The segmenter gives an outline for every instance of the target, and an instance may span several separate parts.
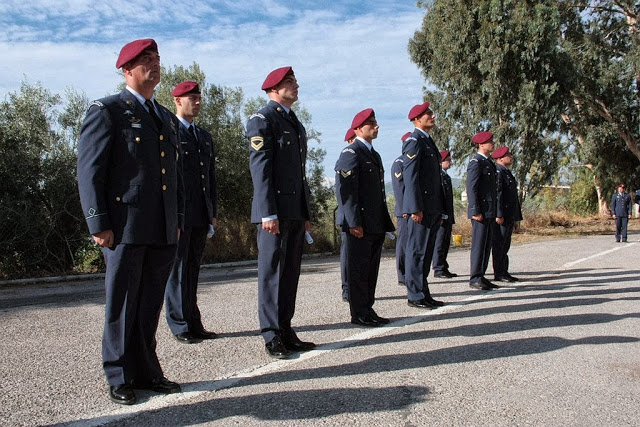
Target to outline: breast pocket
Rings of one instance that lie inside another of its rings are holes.
[[[126,142],[127,150],[132,157],[136,158],[141,149],[141,144],[143,144],[143,139],[142,134],[140,130],[135,128],[124,128],[122,131],[123,140]]]

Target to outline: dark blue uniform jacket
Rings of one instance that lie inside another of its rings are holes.
[[[501,165],[497,164],[496,166],[497,172],[497,210],[496,217],[503,217],[505,222],[509,223],[523,220],[518,194],[516,180],[509,169]]]
[[[404,180],[403,213],[411,214],[422,211],[424,215],[439,215],[443,213],[443,191],[441,181],[441,156],[433,141],[416,128],[413,133],[404,141],[402,150],[403,154],[404,166],[403,174]]]
[[[496,169],[495,165],[492,161],[478,153],[470,160],[467,171],[467,179],[466,188],[468,200],[468,216],[469,220],[474,215],[482,214],[484,218],[496,218],[496,212],[497,187],[496,174]]]
[[[391,177],[392,187],[394,192],[395,202],[394,216],[399,217],[403,217],[403,200],[404,188],[403,169],[404,163],[403,156],[401,156],[396,159],[392,165],[391,172]]]

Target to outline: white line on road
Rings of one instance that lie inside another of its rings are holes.
[[[583,258],[567,263],[562,266],[563,268],[567,268],[591,259],[597,258],[631,246],[635,245],[635,242],[631,243],[628,243],[621,246],[616,247],[612,249],[595,254],[588,257]]]

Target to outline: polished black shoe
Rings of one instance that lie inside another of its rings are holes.
[[[424,299],[416,300],[408,300],[408,306],[416,308],[434,309],[438,307],[427,300],[423,298]]]
[[[280,337],[276,336],[272,340],[265,344],[265,348],[266,352],[270,357],[278,359],[285,359],[289,357],[290,353],[284,345]]]
[[[181,386],[177,383],[171,381],[164,377],[161,377],[154,379],[147,383],[137,384],[134,383],[132,387],[137,389],[150,390],[158,393],[167,394],[177,393],[181,392]]]
[[[500,288],[500,286],[495,284],[487,279],[483,277],[482,278],[482,283],[486,286],[492,289],[496,289]]]
[[[441,307],[445,305],[445,303],[441,301],[433,299],[433,298],[429,296],[430,297],[425,297],[424,300],[436,307]]]
[[[377,314],[373,309],[371,309],[369,315],[373,320],[379,323],[384,324],[388,324],[390,323],[390,319],[384,318],[378,315]]]
[[[285,348],[289,351],[296,351],[298,352],[311,350],[315,348],[316,344],[312,342],[307,342],[300,340],[297,336],[292,338],[282,338],[282,342]]]
[[[489,286],[488,286],[481,282],[480,283],[476,282],[470,282],[469,285],[470,288],[486,291],[490,291],[492,288]]]
[[[126,405],[132,405],[137,402],[137,398],[135,394],[130,385],[124,384],[125,385],[113,386],[109,386],[109,396],[110,400],[116,403]]]
[[[195,337],[189,332],[186,332],[174,335],[174,338],[179,342],[185,344],[191,344],[199,342],[199,339]]]
[[[516,282],[520,281],[520,279],[511,275],[507,273],[507,277],[510,282]]]
[[[362,317],[352,317],[351,319],[351,323],[354,324],[362,326],[371,327],[379,327],[383,324],[379,322],[374,319],[370,316],[364,316]]]
[[[211,340],[217,338],[217,334],[214,332],[203,329],[201,330],[192,332],[191,334],[193,338],[201,340]]]
[[[434,277],[439,278],[453,278],[458,277],[458,275],[454,273],[452,273],[447,270],[443,270],[439,271],[434,271]]]

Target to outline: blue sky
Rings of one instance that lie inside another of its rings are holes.
[[[0,6],[0,53],[3,59],[0,65],[0,97],[18,89],[25,76],[29,83],[39,82],[53,92],[63,94],[68,87],[84,91],[91,100],[114,92],[122,78],[114,67],[119,49],[130,40],[151,37],[158,42],[162,63],[166,66],[199,64],[207,76],[207,83],[242,88],[246,98],[265,95],[259,88],[267,73],[276,67],[292,65],[300,85],[299,100],[311,114],[313,127],[322,133],[322,147],[326,149],[325,174],[331,177],[334,163],[344,145],[342,140],[354,114],[365,108],[374,108],[380,125],[379,137],[373,143],[384,159],[387,182],[391,164],[401,151],[400,136],[413,128],[405,116],[413,105],[422,102],[422,87],[426,84],[418,69],[408,58],[407,42],[421,25],[425,11],[409,0],[363,1],[334,0],[330,1],[216,0],[204,2],[190,1],[149,0],[142,2],[111,0],[104,2],[81,0],[4,0]]]

